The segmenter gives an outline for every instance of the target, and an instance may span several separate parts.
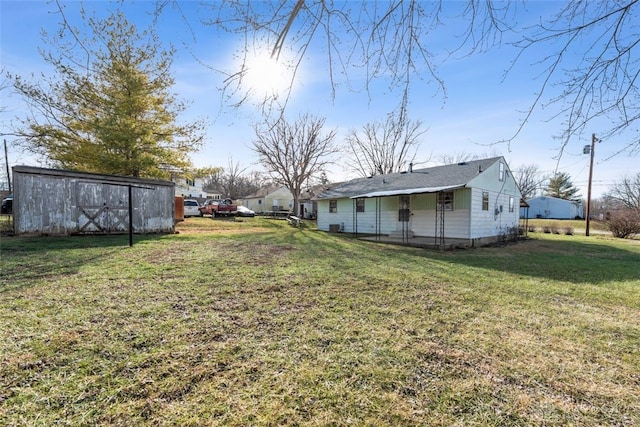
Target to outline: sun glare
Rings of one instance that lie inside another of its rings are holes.
[[[249,90],[253,95],[262,99],[267,98],[277,97],[285,92],[292,84],[290,72],[282,60],[278,61],[266,53],[257,55],[249,59],[247,63],[247,71],[245,77],[245,82]]]

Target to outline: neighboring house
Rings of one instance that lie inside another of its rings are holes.
[[[318,184],[302,192],[300,196],[299,205],[299,215],[306,219],[315,219],[317,216],[317,212],[318,210],[317,205],[316,196],[324,191],[332,185],[329,184]]]
[[[27,166],[13,166],[14,197],[14,232],[18,235],[59,235],[82,234],[104,234],[128,232],[131,223],[133,233],[173,233],[175,229],[175,207],[174,182],[168,181],[40,168]]]
[[[293,197],[290,191],[284,186],[272,185],[261,189],[254,193],[239,199],[242,205],[252,210],[258,214],[262,214],[270,212],[290,211],[293,210]]]
[[[223,197],[219,194],[207,193],[203,188],[204,182],[201,178],[190,179],[182,177],[172,179],[175,183],[175,195],[189,198],[204,199],[208,198],[215,199],[219,199]]]
[[[540,196],[527,200],[529,206],[528,209],[521,209],[520,214],[521,218],[538,218],[561,219],[569,219],[584,218],[584,212],[582,204],[583,203],[547,196]]]
[[[517,236],[521,194],[503,156],[487,159],[357,179],[335,185],[315,197],[318,205],[317,224],[319,230],[402,237],[404,243],[415,237],[432,238],[436,245],[444,245],[446,240],[456,239],[463,246],[478,246],[500,240],[507,236]]]

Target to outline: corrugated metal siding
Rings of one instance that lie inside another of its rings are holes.
[[[544,196],[540,196],[527,201],[529,205],[528,213],[530,218],[534,218],[538,217],[542,218],[563,219],[574,219],[576,216],[583,217],[584,215],[580,205],[571,201]],[[523,209],[521,212],[523,217],[525,215],[527,210]]]

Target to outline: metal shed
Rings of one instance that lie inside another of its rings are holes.
[[[14,195],[14,231],[16,235],[60,235],[83,234],[117,234],[129,232],[130,218],[133,233],[173,233],[175,229],[174,183],[169,181],[41,168],[26,166],[13,166]]]

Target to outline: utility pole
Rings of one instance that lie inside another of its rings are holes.
[[[585,236],[589,236],[590,230],[591,193],[592,183],[593,169],[594,153],[595,143],[599,141],[596,137],[594,132],[592,135],[590,150],[590,163],[588,183],[587,197],[586,218],[585,232]],[[589,147],[585,146],[585,151]]]
[[[9,193],[12,193],[11,179],[9,166],[7,144],[6,139],[4,139],[4,150],[5,158],[6,170],[8,186]]]

